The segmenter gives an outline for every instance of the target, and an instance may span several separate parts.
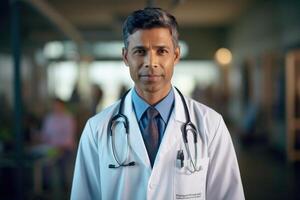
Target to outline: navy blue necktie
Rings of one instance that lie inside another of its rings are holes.
[[[147,118],[148,118],[148,122],[144,130],[144,139],[146,147],[151,164],[152,168],[153,166],[158,149],[159,145],[159,133],[156,117],[159,117],[159,112],[153,107],[149,107],[146,112]]]

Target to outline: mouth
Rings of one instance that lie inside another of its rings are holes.
[[[141,80],[152,82],[158,81],[162,76],[163,75],[148,74],[144,74],[146,75],[140,75]]]
[[[143,74],[145,75],[140,75],[140,77],[160,77],[162,75],[150,74]]]

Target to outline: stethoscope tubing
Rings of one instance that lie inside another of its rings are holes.
[[[109,134],[111,137],[111,143],[112,151],[114,159],[118,165],[110,164],[109,163],[109,168],[116,168],[130,166],[134,166],[136,162],[132,161],[126,163],[130,149],[129,136],[129,121],[126,115],[123,114],[123,108],[126,96],[130,90],[129,90],[121,97],[118,113],[110,119],[108,127],[109,127]],[[185,146],[186,151],[191,164],[193,169],[191,170],[188,166],[187,169],[192,173],[202,170],[200,168],[197,168],[197,159],[198,155],[197,144],[197,130],[195,125],[191,122],[189,112],[186,101],[185,101],[184,97],[177,87],[175,87],[175,88],[179,94],[183,103],[184,109],[185,111],[186,121],[183,126],[183,130],[182,135]],[[120,120],[122,122],[125,128],[127,148],[126,153],[125,159],[122,161],[120,161],[117,155],[115,144],[115,141],[113,132],[114,123],[115,123]],[[194,152],[195,157],[194,161],[193,161],[188,143],[188,132],[191,132],[193,135],[193,139],[195,154]]]

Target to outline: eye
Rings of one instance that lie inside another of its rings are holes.
[[[144,56],[146,51],[143,49],[136,49],[134,52],[134,54],[142,56],[143,54]]]
[[[164,48],[160,48],[159,50],[158,48],[158,53],[159,55],[163,55],[168,54],[168,50]]]

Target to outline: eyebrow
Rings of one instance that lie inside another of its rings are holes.
[[[136,46],[132,48],[132,50],[139,49],[147,49],[143,46]]]
[[[161,48],[163,48],[169,49],[171,48],[165,45],[157,45],[155,46],[153,47],[158,49]],[[132,48],[132,50],[139,49],[148,49],[144,46],[136,46]]]

